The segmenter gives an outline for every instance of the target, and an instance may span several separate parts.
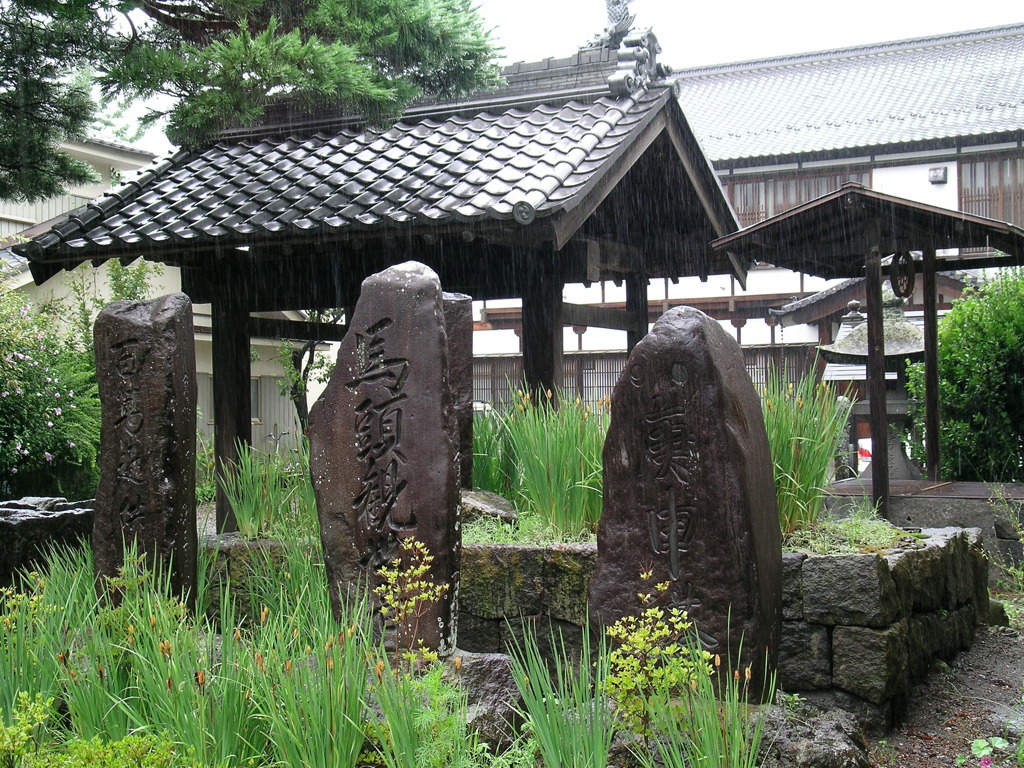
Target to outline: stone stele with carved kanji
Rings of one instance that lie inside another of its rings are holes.
[[[414,261],[389,268],[366,279],[326,390],[310,411],[309,424],[312,481],[315,489],[328,582],[336,615],[347,591],[361,584],[379,585],[379,569],[395,557],[400,540],[412,537],[426,545],[433,558],[429,578],[447,587],[445,596],[420,619],[417,637],[426,647],[447,656],[454,648],[460,549],[454,422],[448,376],[448,353],[440,280],[431,269]]]
[[[123,563],[123,543],[134,544],[151,564],[168,568],[172,589],[193,604],[196,589],[197,537],[195,501],[196,441],[196,375],[191,301],[179,292],[149,301],[117,301],[104,308],[96,319],[94,331],[95,358],[102,413],[98,486],[92,540],[96,575],[114,577]]]
[[[670,583],[661,605],[686,609],[704,647],[738,669],[751,669],[751,696],[757,698],[776,659],[781,619],[781,540],[771,460],[759,398],[746,371],[739,345],[712,319],[694,308],[678,307],[664,314],[633,350],[612,394],[611,422],[604,449],[604,506],[598,534],[598,561],[588,594],[592,619],[604,626],[639,610],[638,593],[652,593],[654,583]],[[654,578],[644,582],[639,574],[651,570]]]

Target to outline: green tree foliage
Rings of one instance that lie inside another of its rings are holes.
[[[64,3],[56,0],[0,0],[0,199],[33,201],[59,194],[65,185],[86,183],[95,177],[89,164],[55,150],[60,141],[84,138],[93,115],[94,105],[86,85],[67,76],[88,60],[101,58],[106,47],[103,26],[86,4],[76,0]]]
[[[943,478],[963,481],[1018,482],[1024,479],[1024,271],[1013,268],[979,289],[967,291],[940,323],[938,355],[941,413],[940,434]],[[910,368],[908,388],[920,404],[924,402],[923,366],[917,365]],[[924,408],[919,408],[915,417],[917,434],[923,433]]]
[[[421,94],[450,98],[497,81],[493,46],[470,0],[95,0],[0,0],[0,198],[39,199],[90,177],[87,167],[56,150],[60,140],[81,138],[92,120],[93,104],[87,89],[69,78],[69,73],[91,65],[107,99],[165,97],[166,108],[151,110],[144,119],[151,122],[167,116],[169,139],[185,146],[200,146],[225,127],[257,125],[273,102],[289,102],[301,112],[329,109],[361,114],[373,122],[394,116]]]

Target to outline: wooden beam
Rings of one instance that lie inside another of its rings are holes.
[[[933,248],[923,252],[923,317],[924,321],[925,415],[926,471],[929,480],[939,481],[941,469],[940,436],[939,428],[940,418],[940,400],[938,366],[936,254]]]
[[[211,303],[212,326],[213,388],[214,410],[214,440],[217,474],[231,471],[238,459],[238,443],[251,444],[251,411],[248,310],[226,297]],[[238,530],[234,512],[218,483],[216,502],[217,531],[221,533]]]
[[[248,323],[250,337],[309,341],[338,342],[344,339],[347,328],[344,324],[319,323],[259,317],[250,317]]]
[[[575,325],[622,330],[628,333],[638,331],[642,328],[646,329],[646,321],[639,321],[623,309],[593,305],[584,305],[562,302],[562,322],[566,325]]]
[[[626,312],[633,327],[627,329],[627,353],[631,351],[647,333],[648,309],[648,281],[645,273],[641,271],[628,273],[625,280],[626,296]]]
[[[889,497],[888,423],[886,409],[881,257],[878,246],[878,221],[867,221],[865,241],[868,249],[866,255],[866,292],[868,335],[867,385],[870,408],[872,500],[879,514],[884,518],[888,511]]]

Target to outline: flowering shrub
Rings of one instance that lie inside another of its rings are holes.
[[[0,293],[0,499],[28,495],[64,495],[81,498],[91,494],[95,489],[97,448],[99,437],[99,402],[93,373],[82,355],[63,338],[53,321],[34,314],[16,293]]]

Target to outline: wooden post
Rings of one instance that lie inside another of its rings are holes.
[[[237,442],[251,444],[251,409],[248,310],[244,307],[226,297],[211,303],[214,419],[214,442],[217,473],[228,472],[238,459]],[[218,483],[216,498],[216,522],[218,533],[237,531],[237,522],[233,511]]]
[[[883,313],[882,306],[882,277],[880,252],[878,242],[878,225],[868,228],[866,263],[866,293],[868,334],[867,385],[870,409],[872,500],[879,514],[884,518],[888,512],[889,490],[888,424],[886,413]]]
[[[522,337],[524,378],[531,393],[538,396],[549,391],[555,394],[562,385],[563,330],[562,325],[562,284],[555,274],[552,262],[555,253],[549,248],[545,248],[529,255],[526,265],[526,276],[522,294]]]
[[[933,481],[939,481],[941,460],[939,424],[940,416],[940,401],[938,367],[937,304],[935,249],[926,249],[923,253],[923,292],[925,400],[926,476]]]
[[[636,325],[636,330],[627,330],[627,355],[636,344],[647,334],[648,326],[648,294],[647,290],[648,280],[645,272],[629,272],[625,278],[626,302],[626,312],[630,322]]]

